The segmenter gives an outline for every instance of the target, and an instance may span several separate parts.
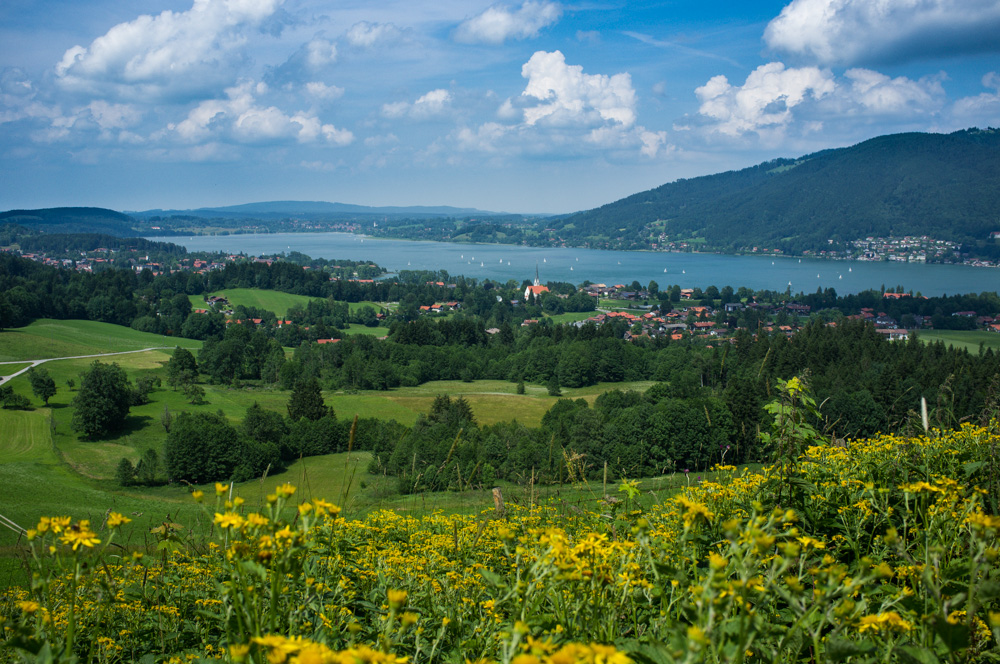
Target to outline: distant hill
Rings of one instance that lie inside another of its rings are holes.
[[[128,215],[108,209],[88,207],[60,207],[31,210],[12,210],[0,213],[0,225],[16,224],[28,229],[41,231],[47,233],[98,233],[123,237],[137,236],[137,232],[134,230],[135,220]]]
[[[289,218],[312,219],[349,218],[377,216],[422,218],[445,217],[460,217],[472,215],[493,215],[498,214],[471,208],[461,208],[446,206],[394,206],[372,207],[352,204],[310,201],[270,201],[229,206],[180,210],[149,210],[131,213],[140,218],[179,216],[184,217],[200,217],[208,219],[266,219]]]
[[[993,254],[1000,251],[989,233],[1000,230],[1000,129],[971,129],[948,134],[910,133],[878,137],[848,148],[827,150],[795,159],[780,159],[741,170],[673,182],[591,210],[545,221],[546,225],[569,243],[626,248],[644,248],[664,234],[668,241],[693,241],[717,250],[734,251],[754,246],[778,248],[790,253],[821,249],[866,236],[924,235],[961,242],[975,253]]]

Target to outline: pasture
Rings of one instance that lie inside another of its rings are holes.
[[[174,347],[178,345],[192,349],[201,347],[200,341],[140,332],[126,327],[93,321],[40,319],[25,327],[0,331],[0,361],[4,362],[99,354],[138,350],[154,347]]]
[[[947,346],[959,349],[963,348],[973,354],[978,354],[981,344],[986,348],[991,348],[995,351],[1000,349],[1000,334],[994,332],[982,330],[956,331],[952,330],[920,330],[917,337],[926,342],[940,341]]]

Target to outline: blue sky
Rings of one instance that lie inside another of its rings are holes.
[[[89,204],[123,210],[212,206],[267,200],[323,200],[372,205],[454,205],[515,212],[564,212],[590,208],[666,182],[856,143],[872,136],[907,131],[947,131],[1000,124],[1000,0],[847,0],[622,2],[616,0],[483,2],[472,1],[180,0],[4,0],[0,8],[0,209]]]

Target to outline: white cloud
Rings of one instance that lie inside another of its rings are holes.
[[[445,114],[449,110],[452,97],[449,91],[444,89],[436,89],[426,93],[412,103],[404,101],[387,103],[382,106],[382,115],[388,118],[398,118],[408,116],[417,119],[425,119]]]
[[[982,77],[982,85],[993,92],[979,94],[975,96],[958,99],[954,104],[953,113],[960,122],[966,126],[973,124],[981,124],[993,125],[1000,116],[1000,75],[996,72],[990,72]]]
[[[454,36],[456,41],[464,43],[477,43],[500,44],[509,39],[523,39],[537,37],[541,29],[557,22],[562,15],[562,8],[558,3],[543,1],[528,0],[518,9],[499,4],[490,7],[480,14],[461,23],[456,30]]]
[[[938,77],[927,78],[916,81],[903,77],[892,78],[878,72],[866,69],[852,69],[845,72],[845,76],[850,82],[850,90],[846,91],[848,98],[873,113],[897,115],[909,112],[921,112],[936,108],[940,105],[939,101],[945,94]]]
[[[498,143],[507,133],[511,131],[511,127],[492,122],[487,122],[474,129],[463,127],[456,133],[456,138],[459,149],[467,151],[486,152],[492,153],[498,151]]]
[[[282,0],[195,0],[190,10],[179,12],[165,11],[155,16],[145,15],[117,25],[86,47],[78,45],[68,49],[56,67],[57,81],[66,89],[98,95],[135,99],[205,96],[229,80],[244,61],[243,47],[252,31],[275,12]]]
[[[317,69],[336,62],[337,56],[337,49],[336,44],[330,41],[317,37],[306,43],[304,47],[305,63],[312,69]]]
[[[792,121],[792,109],[809,98],[819,99],[832,93],[835,88],[832,73],[814,67],[786,69],[781,62],[773,62],[761,66],[751,73],[742,86],[736,87],[730,84],[725,76],[716,76],[694,91],[700,102],[699,113],[715,121],[714,127],[718,132],[733,136],[766,128],[782,127]]]
[[[253,93],[261,87],[252,83],[245,83],[226,90],[227,98],[204,101],[194,108],[182,122],[168,126],[168,130],[181,139],[190,142],[201,142],[221,136],[227,136],[236,142],[251,143],[263,143],[294,140],[304,144],[322,141],[333,146],[346,146],[355,139],[349,130],[337,129],[333,124],[324,124],[315,116],[301,111],[288,115],[277,107],[258,105]]]
[[[344,89],[340,87],[326,84],[318,81],[312,81],[305,84],[305,88],[308,94],[312,97],[323,100],[334,100],[340,98],[344,93]]]
[[[452,135],[460,150],[493,153],[575,156],[595,152],[634,154],[654,158],[673,149],[667,142],[667,132],[648,130],[637,123],[636,110],[637,98],[628,73],[619,73],[611,76],[584,73],[582,66],[567,64],[563,53],[537,51],[522,68],[522,75],[528,82],[519,98],[505,100],[496,111],[497,118],[504,122],[487,122],[476,128],[465,127]]]
[[[125,104],[114,104],[99,100],[95,100],[88,105],[87,110],[100,127],[105,130],[116,129],[123,129],[134,126],[141,120],[142,112],[131,105]]]
[[[788,128],[794,126],[803,134],[819,132],[827,124],[846,120],[854,123],[858,118],[904,120],[920,116],[933,116],[944,107],[945,93],[941,84],[942,74],[914,80],[904,77],[893,78],[873,70],[857,68],[848,70],[839,80],[828,70],[813,67],[787,68],[781,62],[772,62],[759,67],[749,75],[742,86],[734,86],[723,76],[716,76],[695,91],[700,102],[699,113],[708,120],[708,130],[734,137],[752,133],[778,138]]]
[[[398,39],[402,33],[399,28],[391,23],[370,23],[363,21],[352,26],[347,32],[345,36],[346,40],[353,46],[360,47],[370,47],[380,42]]]
[[[764,38],[768,46],[776,51],[822,64],[845,64],[899,62],[926,56],[1000,51],[1000,0],[792,0],[766,28]]]
[[[580,65],[567,65],[563,54],[559,51],[549,52],[537,51],[522,68],[522,76],[529,81],[521,96],[542,102],[524,109],[524,121],[530,125],[542,122],[558,124],[590,124],[609,122],[630,126],[635,122],[636,96],[629,73],[621,73],[610,76],[585,74]]]

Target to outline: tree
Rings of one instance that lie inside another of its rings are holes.
[[[167,365],[168,383],[175,389],[180,386],[196,382],[198,373],[198,367],[194,356],[189,350],[180,347],[176,347],[172,356]]]
[[[310,420],[317,420],[327,415],[330,411],[324,404],[321,390],[316,377],[306,380],[301,380],[296,383],[287,405],[289,417],[293,422],[304,417]]]
[[[81,432],[87,437],[93,439],[121,429],[129,412],[133,397],[133,391],[124,370],[117,363],[107,364],[95,361],[82,376],[79,390],[73,401],[75,411],[72,418],[73,429]]]
[[[134,485],[136,480],[135,476],[136,476],[135,468],[129,459],[123,457],[118,466],[116,472],[116,480],[120,486],[126,487]]]
[[[561,392],[560,383],[557,375],[554,371],[547,383],[547,391],[550,396],[561,396]]]
[[[207,413],[181,413],[174,421],[164,446],[166,468],[169,478],[173,481],[185,480],[194,483],[201,483],[230,479],[241,459],[242,443],[238,432],[222,415]]]
[[[34,367],[28,371],[28,378],[30,382],[32,391],[36,397],[41,398],[47,407],[50,398],[56,394],[56,386],[54,381],[44,368]]]

